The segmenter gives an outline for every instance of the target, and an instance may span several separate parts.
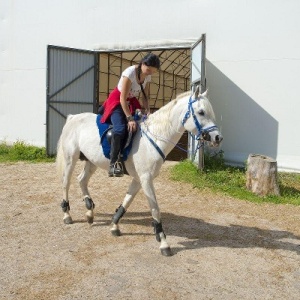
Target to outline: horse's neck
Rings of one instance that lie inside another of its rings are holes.
[[[182,121],[187,109],[188,109],[188,105],[184,99],[180,99],[173,108],[170,113],[170,117],[169,118],[172,130],[172,138],[176,139],[176,143],[177,143],[183,134],[185,130],[184,125],[183,127]]]
[[[185,113],[185,109],[187,109],[187,105],[185,100],[180,98],[173,106],[170,110],[165,112],[164,116],[157,114],[157,118],[154,114],[153,119],[147,128],[147,129],[152,135],[155,139],[156,142],[161,148],[166,155],[171,151],[178,142],[185,130],[182,124],[182,120]]]

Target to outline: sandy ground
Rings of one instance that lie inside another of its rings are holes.
[[[173,182],[168,179],[170,162],[166,162],[159,177],[155,181],[157,196],[162,213],[164,228],[174,256],[167,257],[161,256],[151,225],[151,215],[144,195],[140,192],[121,222],[122,237],[113,237],[110,233],[110,224],[112,215],[124,197],[130,178],[108,178],[105,171],[99,169],[90,181],[90,188],[95,204],[95,221],[92,227],[85,222],[85,207],[76,179],[72,184],[70,192],[71,213],[74,221],[73,225],[65,225],[62,220],[63,214],[60,207],[61,200],[61,187],[57,178],[54,164],[0,164],[0,199],[1,203],[0,218],[0,299],[180,299],[300,299],[300,207],[288,205],[255,204],[194,189],[188,184]],[[74,174],[79,174],[80,163]]]

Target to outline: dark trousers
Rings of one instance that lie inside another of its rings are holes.
[[[126,117],[120,104],[114,110],[111,115],[110,117],[110,121],[113,125],[113,133],[117,135],[119,135],[124,138],[127,132],[127,122]]]
[[[124,143],[127,132],[127,122],[126,117],[120,104],[114,110],[111,115],[110,117],[110,121],[113,125],[113,134],[112,139],[110,157],[111,155],[111,164],[114,164],[118,159],[119,154],[122,150],[124,146]]]

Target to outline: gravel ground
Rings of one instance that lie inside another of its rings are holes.
[[[122,201],[130,180],[128,176],[121,178],[108,178],[106,172],[99,169],[90,181],[91,194],[95,203],[95,223],[90,227],[85,221],[85,207],[75,176],[70,191],[71,214],[75,223],[71,225],[65,225],[62,220],[63,214],[60,207],[61,197],[61,186],[57,178],[54,164],[0,164],[0,199],[1,203],[0,220],[0,299],[147,299],[300,299],[300,207],[289,205],[255,204],[194,189],[188,184],[169,181],[169,167],[174,163],[166,162],[159,177],[155,181],[157,196],[162,213],[164,228],[173,253],[171,257],[161,256],[151,225],[151,217],[145,196],[140,192],[121,222],[122,237],[114,237],[109,233],[112,214]],[[81,166],[80,162],[74,173],[79,174]]]

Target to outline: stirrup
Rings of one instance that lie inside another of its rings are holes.
[[[124,176],[124,173],[122,163],[120,161],[116,161],[115,163],[110,165],[110,168],[108,173],[109,177],[120,177]]]

